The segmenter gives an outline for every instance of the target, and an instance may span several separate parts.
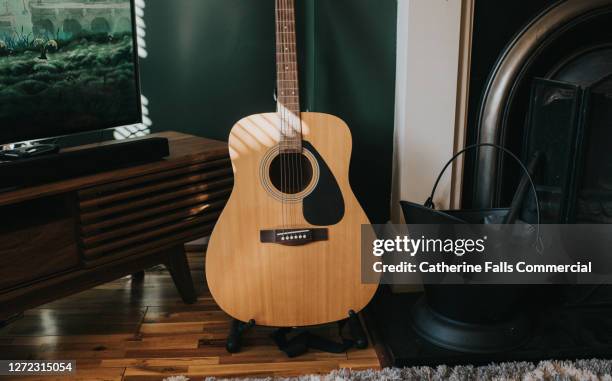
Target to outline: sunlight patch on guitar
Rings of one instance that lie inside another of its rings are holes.
[[[271,147],[279,143],[281,135],[280,134],[280,128],[263,115],[258,115],[253,118],[254,122],[252,133],[259,137],[259,141],[267,147]]]

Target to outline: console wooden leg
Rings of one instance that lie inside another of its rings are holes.
[[[181,297],[185,303],[190,304],[194,303],[197,299],[197,297],[192,278],[185,251],[183,246],[180,246],[171,250],[168,255],[168,259],[166,265],[171,275],[175,285]]]

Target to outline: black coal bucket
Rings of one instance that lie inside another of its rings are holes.
[[[424,285],[425,296],[412,308],[412,323],[415,330],[421,337],[438,346],[457,351],[475,353],[493,353],[513,349],[523,344],[529,338],[531,326],[524,307],[528,286],[522,285],[432,285]],[[436,188],[444,172],[453,161],[467,150],[484,146],[498,148],[512,156],[520,165],[526,174],[519,188],[527,189],[525,184],[531,185],[532,190],[535,194],[535,187],[528,168],[513,154],[503,147],[490,144],[480,144],[468,147],[456,154],[445,166],[438,177],[431,194],[424,206],[406,201],[401,202],[404,217],[407,224],[471,224],[500,223],[508,220],[510,213],[515,213],[515,201],[512,208],[483,209],[475,210],[435,210],[433,200]],[[539,206],[536,193],[537,223],[539,236]]]

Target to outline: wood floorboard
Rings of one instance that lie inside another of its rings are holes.
[[[167,271],[162,265],[148,270],[143,281],[134,283],[129,276],[25,312],[23,317],[0,330],[0,359],[33,360],[76,360],[78,372],[70,380],[115,380],[142,381],[160,380],[171,375],[184,375],[194,380],[210,376],[227,377],[246,377],[291,376],[328,372],[340,368],[364,369],[381,367],[374,347],[363,350],[350,350],[346,353],[334,354],[311,350],[304,355],[291,359],[277,349],[270,337],[273,328],[257,327],[245,334],[243,351],[231,355],[225,351],[225,341],[231,320],[214,302],[203,279],[203,254],[191,252],[188,256],[196,289],[199,296],[196,303],[188,306],[182,302]],[[333,324],[313,328],[312,332],[339,341],[337,326]],[[23,377],[18,380],[63,380],[69,378],[53,377]]]

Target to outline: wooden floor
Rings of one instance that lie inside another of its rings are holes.
[[[340,368],[364,369],[381,367],[376,352],[372,347],[365,350],[352,350],[342,354],[331,354],[313,351],[294,359],[289,359],[275,347],[269,336],[271,329],[257,328],[246,335],[243,352],[230,355],[223,349],[230,320],[215,304],[206,288],[203,276],[203,254],[189,254],[194,281],[199,295],[197,304],[187,305],[182,303],[167,272],[161,267],[147,271],[145,280],[140,283],[124,278],[25,312],[23,318],[0,330],[0,359],[39,359],[76,360],[78,372],[73,379],[84,380],[159,380],[172,375],[185,375],[196,381],[208,376],[235,377],[260,376],[286,376],[315,373],[325,373]],[[316,333],[337,339],[337,325],[318,327]],[[19,381],[37,379],[19,377]],[[49,380],[54,378],[45,377],[40,380]]]

